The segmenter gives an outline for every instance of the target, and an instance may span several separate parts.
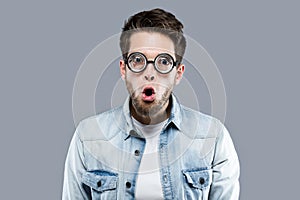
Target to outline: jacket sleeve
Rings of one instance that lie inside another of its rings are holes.
[[[86,170],[84,163],[83,146],[83,144],[79,136],[79,131],[80,123],[71,141],[67,155],[65,163],[64,176],[63,188],[62,197],[63,200],[74,200],[91,199],[90,196],[90,192],[86,186],[82,183],[81,179],[82,175]]]
[[[240,191],[239,182],[240,169],[238,157],[236,152],[231,138],[226,128],[222,124],[222,127],[216,141],[215,152],[213,163],[212,162],[213,179],[209,195],[209,199],[228,200],[239,200],[239,189]]]

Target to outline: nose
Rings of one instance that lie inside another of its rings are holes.
[[[155,71],[153,63],[149,63],[144,73],[145,73],[144,78],[145,80],[149,81],[153,81],[155,78]],[[152,66],[149,66],[150,65]]]
[[[154,76],[152,75],[146,75],[143,77],[147,80],[152,81],[154,80]]]

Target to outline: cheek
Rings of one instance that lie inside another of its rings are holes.
[[[126,85],[129,92],[133,92],[133,91],[137,90],[137,89],[141,84],[139,83],[137,78],[132,76],[128,74],[125,79]]]
[[[162,77],[158,82],[162,83],[162,84],[167,86],[169,87],[174,85],[176,80],[176,78],[174,74],[169,74],[169,76]]]
[[[175,84],[175,78],[173,77],[170,77],[163,79],[157,83],[160,85],[161,91],[163,93],[168,90],[173,90],[173,88]]]

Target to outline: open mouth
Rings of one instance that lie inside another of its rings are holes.
[[[154,89],[152,88],[147,88],[145,89],[144,89],[143,93],[147,96],[152,96],[150,95],[154,94]]]
[[[154,101],[155,97],[155,92],[154,88],[150,87],[146,87],[143,89],[142,96],[143,100],[146,101]]]

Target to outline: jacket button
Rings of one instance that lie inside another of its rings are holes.
[[[127,189],[131,188],[131,183],[130,182],[126,182],[126,188],[129,188]]]
[[[136,155],[134,156],[139,156],[140,155],[140,151],[139,150],[135,150],[134,154]]]
[[[205,179],[202,177],[199,178],[199,182],[202,186],[205,182]]]
[[[100,187],[101,187],[102,183],[101,184],[101,180],[97,182],[97,186]]]
[[[130,130],[129,134],[133,136],[136,136],[137,134],[135,130]]]

